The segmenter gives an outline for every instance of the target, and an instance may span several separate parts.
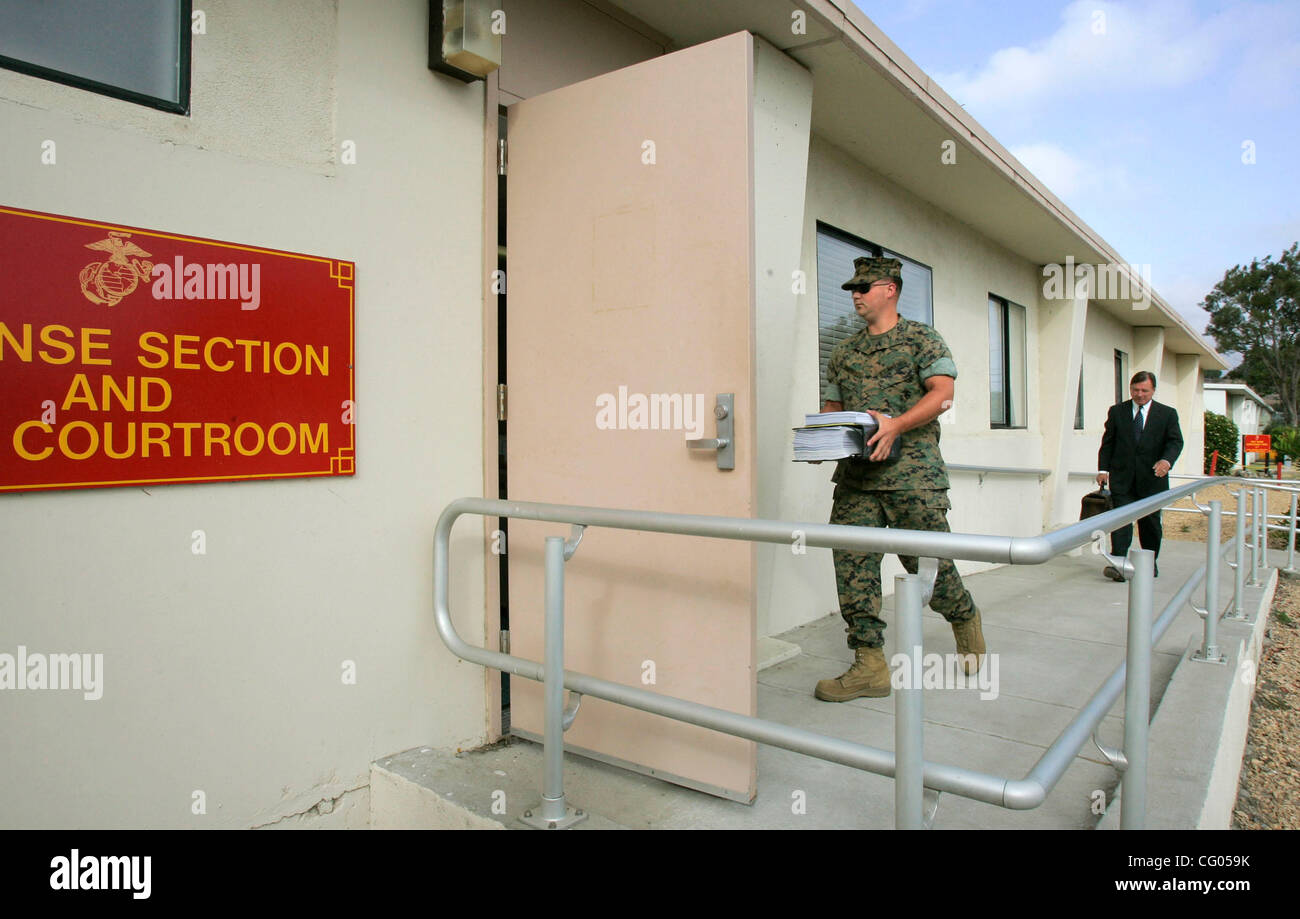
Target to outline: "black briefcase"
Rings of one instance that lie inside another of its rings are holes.
[[[1113,502],[1111,493],[1108,488],[1102,487],[1097,490],[1082,497],[1080,520],[1086,519],[1113,509]]]

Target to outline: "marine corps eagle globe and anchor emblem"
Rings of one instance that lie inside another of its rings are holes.
[[[86,248],[103,251],[109,253],[107,259],[86,265],[80,272],[81,291],[90,302],[114,306],[135,290],[141,280],[148,281],[152,275],[153,263],[147,260],[150,255],[128,239],[132,234],[110,230],[108,238],[87,244]]]

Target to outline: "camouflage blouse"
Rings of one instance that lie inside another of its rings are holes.
[[[956,368],[946,343],[935,329],[900,316],[895,327],[874,337],[865,327],[835,347],[827,364],[825,400],[841,402],[845,411],[876,410],[897,418],[912,407],[927,393],[922,381],[936,375],[956,377]],[[854,458],[839,461],[832,481],[865,490],[948,489],[949,482],[939,446],[940,425],[937,419],[901,435],[901,455],[897,460],[876,463]]]

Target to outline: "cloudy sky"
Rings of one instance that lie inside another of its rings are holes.
[[[857,5],[907,54],[1129,262],[1150,265],[1152,285],[1201,332],[1209,318],[1197,305],[1230,266],[1280,252],[1300,237],[1300,3],[1190,0],[1126,0],[1122,2],[1025,0],[856,0]]]

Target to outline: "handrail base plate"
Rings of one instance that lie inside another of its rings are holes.
[[[589,815],[584,811],[575,809],[572,805],[565,805],[565,815],[557,819],[547,819],[542,816],[543,810],[543,805],[540,801],[518,818],[520,822],[533,829],[546,830],[552,830],[567,829],[587,819]]]

